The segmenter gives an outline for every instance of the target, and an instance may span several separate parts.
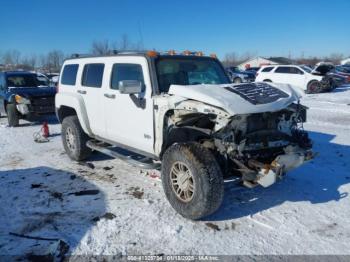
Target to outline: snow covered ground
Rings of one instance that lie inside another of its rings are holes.
[[[289,174],[286,178],[269,188],[246,189],[226,182],[224,203],[217,213],[202,221],[192,221],[184,219],[171,208],[164,197],[158,172],[144,172],[121,161],[112,159],[96,153],[87,162],[92,164],[76,163],[69,160],[61,144],[60,125],[52,119],[49,129],[53,135],[48,143],[38,144],[33,141],[32,134],[40,129],[40,124],[22,121],[23,127],[7,128],[5,118],[0,118],[0,254],[7,255],[43,254],[57,242],[24,238],[8,234],[9,232],[30,236],[61,239],[69,245],[69,254],[115,254],[206,254],[210,255],[229,254],[350,254],[350,87],[343,87],[334,92],[307,96],[302,102],[309,107],[308,122],[305,126],[314,141],[314,150],[320,154],[316,159]]]

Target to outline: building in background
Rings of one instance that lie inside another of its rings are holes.
[[[267,58],[259,56],[254,58],[253,58],[243,62],[237,66],[242,70],[243,70],[247,69],[251,67],[258,67],[266,65],[286,64],[292,64],[294,63],[293,60],[283,57],[273,57]]]

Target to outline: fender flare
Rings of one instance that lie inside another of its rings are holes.
[[[62,106],[74,109],[76,113],[79,120],[79,122],[85,133],[89,135],[89,136],[93,136],[92,130],[91,130],[89,122],[88,116],[83,98],[79,95],[78,94],[70,93],[66,92],[68,93],[57,93],[55,97],[55,106],[58,113],[60,109]]]

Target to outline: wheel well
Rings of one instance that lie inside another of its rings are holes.
[[[315,79],[313,79],[311,80],[307,83],[307,87],[313,82],[321,82]]]
[[[69,117],[67,116],[77,115],[77,114],[74,108],[73,108],[66,106],[62,106],[58,109],[57,114],[57,116],[60,122],[62,122],[64,118]]]
[[[7,115],[7,106],[8,102],[6,99],[4,102],[4,109]]]
[[[174,127],[169,130],[164,138],[164,142],[162,147],[162,151],[160,155],[161,158],[163,154],[166,150],[168,148],[172,145],[176,143],[195,142],[197,142],[201,140],[210,138],[209,134],[202,130],[198,130],[198,129],[186,126],[187,127]]]

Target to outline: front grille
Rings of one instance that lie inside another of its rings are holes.
[[[49,113],[53,113],[55,110],[55,100],[54,96],[49,96],[51,97],[36,97],[31,99],[31,112],[40,114]]]

